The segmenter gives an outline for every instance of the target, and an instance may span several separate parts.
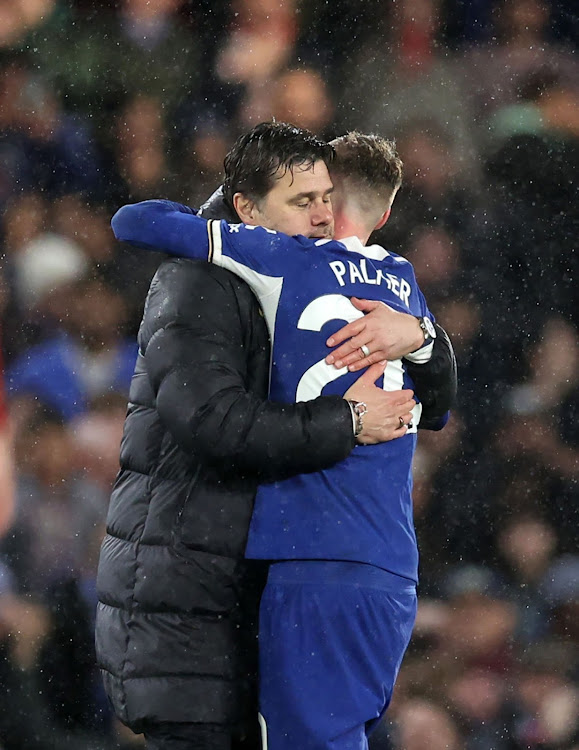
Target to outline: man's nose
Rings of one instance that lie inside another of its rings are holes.
[[[331,223],[333,219],[331,204],[321,202],[315,205],[312,213],[311,220],[314,225],[326,225]]]

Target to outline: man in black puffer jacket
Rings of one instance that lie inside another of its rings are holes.
[[[121,469],[112,496],[98,574],[97,652],[107,691],[119,718],[136,731],[144,731],[149,748],[204,748],[208,750],[230,750],[245,735],[245,748],[257,747],[251,723],[257,714],[255,690],[257,604],[263,578],[243,556],[257,484],[327,467],[347,456],[355,444],[351,408],[344,398],[327,396],[311,402],[286,405],[267,402],[270,350],[266,326],[256,299],[243,281],[217,266],[181,260],[163,262],[151,285],[139,334],[139,351],[121,451]],[[369,404],[363,428],[388,439],[394,438],[402,403],[407,407],[408,396],[376,389],[362,378],[346,396]],[[420,395],[430,407],[432,418],[447,410],[448,383],[452,378],[452,351],[441,336],[427,370],[422,365],[416,381],[446,382]],[[305,155],[311,154],[312,143],[305,139]]]

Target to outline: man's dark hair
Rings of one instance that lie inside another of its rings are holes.
[[[329,166],[333,160],[334,152],[332,147],[309,131],[289,124],[272,121],[261,123],[239,138],[228,153],[224,162],[225,176],[223,191],[227,203],[232,207],[234,194],[240,192],[256,201],[264,198],[274,185],[274,181],[289,171],[293,174],[294,167],[310,168],[315,162],[322,160]]]
[[[376,194],[380,199],[389,198],[396,189],[401,186],[403,165],[401,160],[396,151],[395,142],[376,135],[367,135],[353,131],[330,142],[336,154],[332,167],[332,174],[338,174],[350,181],[367,188],[369,193]]]

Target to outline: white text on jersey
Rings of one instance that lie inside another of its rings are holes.
[[[345,286],[346,282],[345,278],[348,274],[350,283],[361,283],[375,285],[386,284],[389,290],[397,296],[408,306],[411,287],[407,281],[389,273],[383,273],[381,269],[372,269],[372,275],[369,275],[367,265],[366,258],[361,258],[358,264],[347,260],[347,264],[341,261],[332,261],[329,264],[340,286]]]

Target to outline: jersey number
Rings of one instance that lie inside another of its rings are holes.
[[[325,324],[332,320],[343,320],[349,323],[363,316],[363,313],[355,308],[348,297],[333,294],[319,297],[309,303],[300,316],[297,328],[305,330],[320,331]],[[337,369],[331,365],[327,365],[323,359],[310,367],[302,376],[297,386],[296,397],[296,402],[310,400],[320,396],[325,385],[337,379],[348,372],[347,368]],[[390,391],[402,389],[404,372],[401,360],[397,360],[388,363],[384,376],[384,390]]]
[[[333,294],[319,297],[309,303],[300,316],[298,323],[298,329],[314,331],[320,331],[325,324],[332,320],[343,320],[349,323],[363,316],[363,313],[355,308],[347,296]],[[323,388],[329,383],[337,379],[348,372],[346,367],[338,370],[333,365],[329,365],[322,359],[306,370],[299,381],[296,392],[296,402],[311,400],[321,395]],[[401,390],[404,386],[404,370],[402,360],[389,361],[383,376],[383,390],[388,391]],[[413,425],[409,432],[416,431],[422,408],[418,403],[413,412],[414,416]]]

